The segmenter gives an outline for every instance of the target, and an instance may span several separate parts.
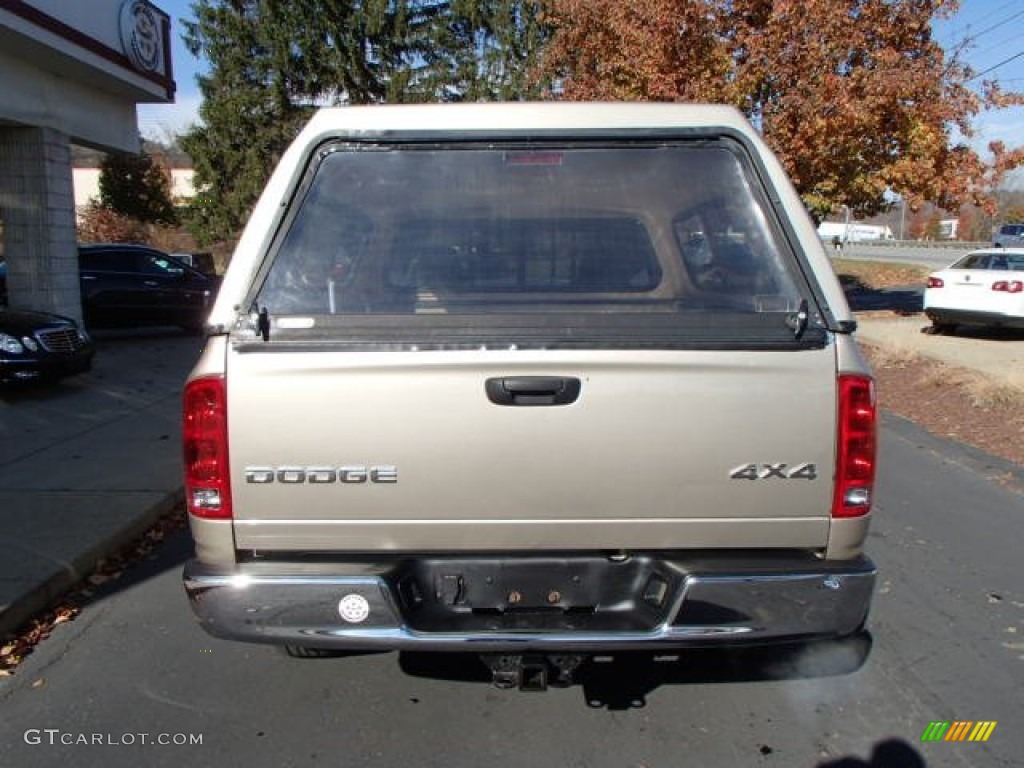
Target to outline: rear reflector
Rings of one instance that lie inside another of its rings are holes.
[[[876,460],[876,428],[877,412],[873,381],[870,377],[861,375],[841,375],[838,380],[839,389],[836,481],[832,512],[832,517],[855,517],[867,514],[871,509]]]
[[[188,512],[198,517],[220,519],[230,519],[232,515],[228,457],[226,385],[223,376],[199,377],[187,383],[184,391],[183,428],[186,498]]]

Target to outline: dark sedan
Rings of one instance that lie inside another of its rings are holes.
[[[26,310],[17,310],[0,307],[0,385],[58,378],[90,370],[95,350],[92,340],[73,320],[58,315]]]

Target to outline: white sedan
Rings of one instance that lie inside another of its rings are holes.
[[[932,273],[928,278],[924,298],[924,311],[933,324],[933,332],[952,332],[957,325],[965,325],[1024,328],[1024,248],[997,248],[973,251],[945,269]]]

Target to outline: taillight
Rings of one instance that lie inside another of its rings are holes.
[[[832,517],[855,517],[867,514],[871,508],[876,461],[876,425],[877,413],[873,381],[869,376],[857,375],[840,375],[838,381],[839,390],[836,480],[832,512]]]
[[[927,280],[927,288],[940,288],[944,287],[944,282],[941,278],[929,276]]]
[[[994,283],[991,288],[994,291],[1000,292],[1017,293],[1024,292],[1024,282],[1017,280],[1011,281],[998,281]]]
[[[232,517],[228,453],[226,381],[222,376],[195,378],[185,386],[183,402],[183,440],[185,471],[186,501],[188,512],[196,517],[223,519]]]

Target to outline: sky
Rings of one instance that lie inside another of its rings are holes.
[[[962,57],[979,73],[989,72],[976,81],[980,86],[981,79],[997,78],[1006,89],[1024,90],[1024,6],[1024,0],[962,0],[959,12],[949,20],[937,22],[935,26],[935,39],[949,51],[966,39],[970,43]],[[182,18],[191,18],[191,0],[155,0],[155,4],[172,17],[172,57],[177,90],[175,103],[170,105],[140,105],[138,109],[139,128],[144,137],[163,140],[182,132],[198,120],[198,110],[201,99],[195,79],[206,65],[188,53],[181,39]],[[980,114],[975,119],[976,136],[971,144],[984,156],[988,142],[1001,139],[1009,146],[1024,146],[1024,106],[1000,111]]]
[[[959,11],[953,18],[935,24],[935,38],[948,52],[966,39],[969,44],[962,57],[980,77],[974,82],[980,84],[983,79],[996,78],[1006,90],[1024,90],[1024,35],[1020,34],[1024,26],[1024,0],[963,0]],[[972,144],[980,151],[992,140],[1002,140],[1009,146],[1024,146],[1024,106],[979,114],[974,122],[978,134]]]

